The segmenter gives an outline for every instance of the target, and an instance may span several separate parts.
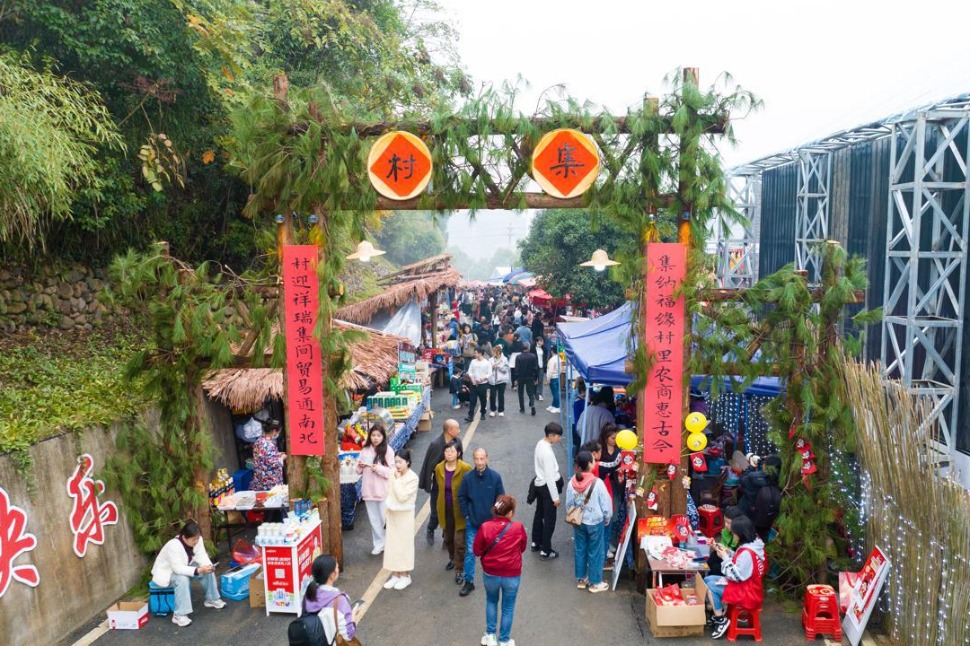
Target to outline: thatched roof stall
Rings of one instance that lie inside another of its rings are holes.
[[[399,344],[408,343],[406,339],[335,319],[334,328],[359,331],[367,335],[364,339],[350,344],[349,348],[352,369],[343,376],[341,386],[349,390],[363,390],[370,387],[369,379],[377,383],[384,383],[397,371]],[[251,410],[261,408],[266,398],[282,399],[283,395],[283,374],[281,370],[269,368],[235,368],[216,371],[203,383],[204,390],[212,398],[223,403],[233,410]]]
[[[419,303],[424,302],[430,295],[435,294],[442,288],[458,286],[462,280],[460,273],[451,267],[429,273],[415,273],[429,268],[427,260],[410,266],[405,275],[398,272],[382,279],[393,282],[380,294],[343,307],[337,310],[336,316],[342,320],[362,324],[369,323],[379,312],[397,310],[413,298]],[[430,267],[449,261],[451,255],[445,254],[446,258],[438,257],[428,260],[435,261]]]

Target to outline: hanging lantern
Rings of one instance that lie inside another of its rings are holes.
[[[803,476],[814,474],[818,471],[815,460],[804,460],[801,468],[801,472]]]
[[[685,420],[685,427],[689,433],[701,433],[708,425],[708,421],[705,415],[699,412],[695,412],[688,414]]]
[[[703,451],[707,444],[707,438],[703,433],[697,432],[693,432],[688,435],[686,442],[688,448],[693,452]]]
[[[623,450],[632,450],[636,448],[638,442],[636,433],[628,429],[625,429],[618,432],[616,436],[616,443],[619,448]]]

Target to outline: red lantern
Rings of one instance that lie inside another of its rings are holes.
[[[704,453],[699,452],[691,454],[690,461],[692,467],[695,472],[707,472],[708,470]]]

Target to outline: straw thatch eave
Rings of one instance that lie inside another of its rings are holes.
[[[363,390],[369,388],[372,382],[386,383],[397,370],[399,345],[410,343],[405,338],[362,327],[348,322],[335,320],[334,327],[345,330],[353,330],[365,333],[366,337],[358,341],[350,343],[348,348],[351,359],[351,368],[343,375],[340,386],[349,390]],[[283,370],[270,368],[233,368],[216,371],[203,382],[203,388],[210,397],[223,403],[234,410],[253,410],[261,407],[267,397],[278,399],[283,397]]]
[[[439,273],[426,275],[422,278],[389,286],[385,291],[377,295],[338,309],[336,316],[343,320],[361,324],[369,322],[380,312],[384,310],[395,310],[406,304],[411,298],[415,298],[420,304],[430,295],[445,287],[454,287],[460,284],[462,279],[460,273],[452,267]]]

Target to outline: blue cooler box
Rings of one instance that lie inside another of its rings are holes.
[[[259,570],[261,566],[257,563],[253,563],[239,568],[235,568],[228,571],[220,577],[220,589],[222,596],[234,600],[240,600],[248,598],[250,578],[252,574]]]
[[[160,587],[150,580],[149,585],[149,610],[153,615],[162,617],[173,613],[175,604],[174,593],[174,587]]]

